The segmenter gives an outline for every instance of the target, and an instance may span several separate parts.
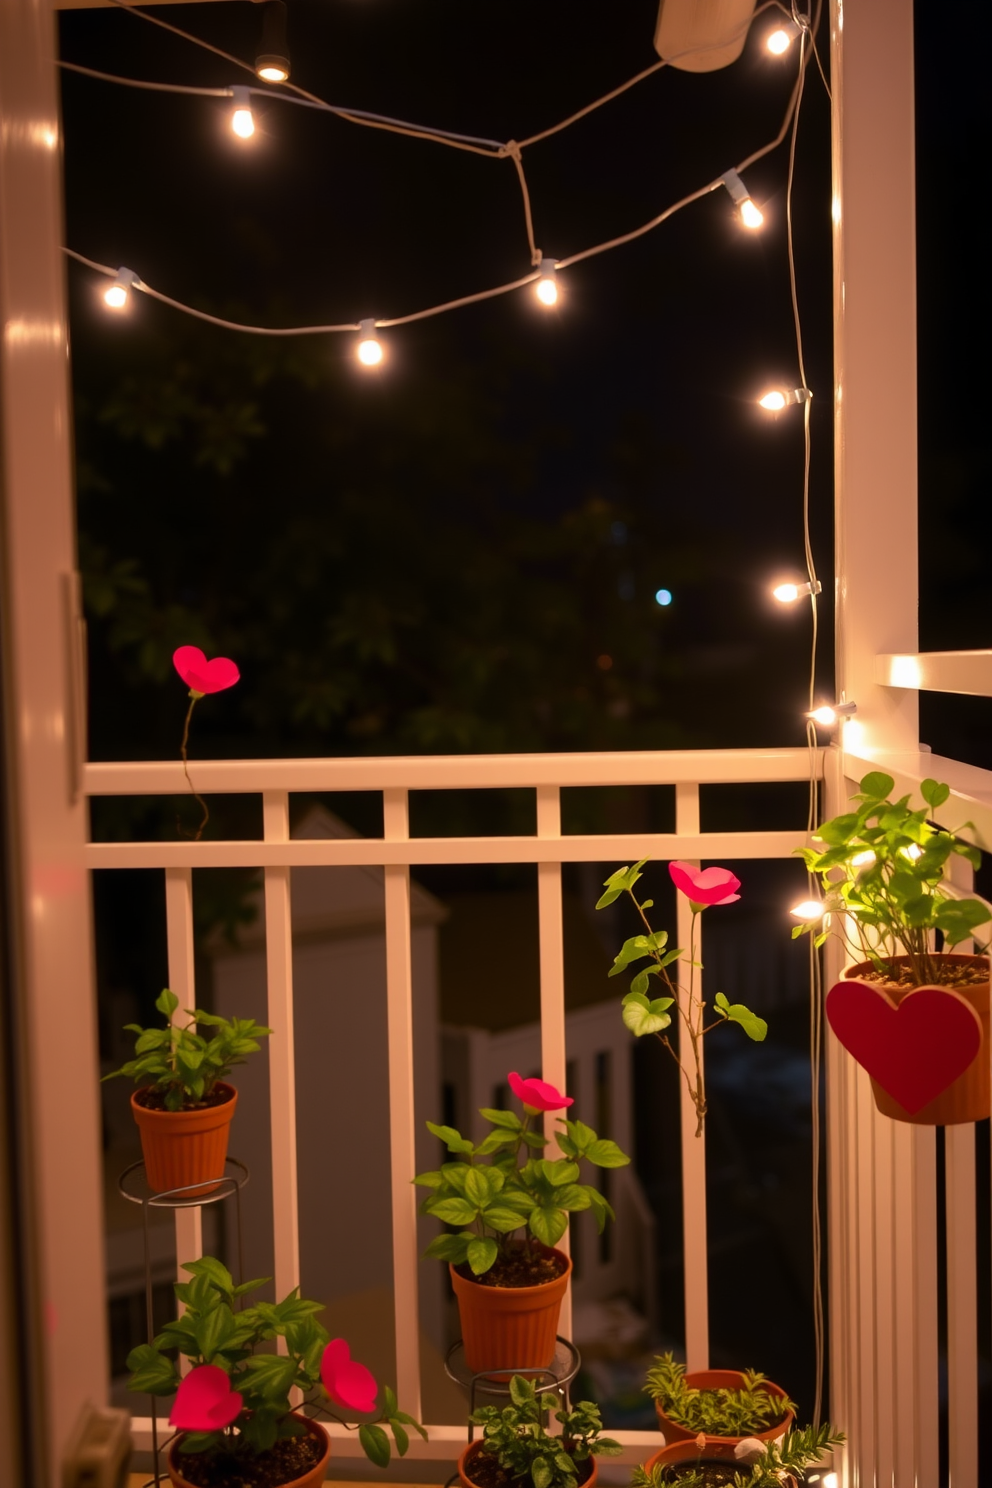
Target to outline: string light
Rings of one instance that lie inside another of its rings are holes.
[[[779,56],[785,54],[791,45],[793,40],[800,34],[801,28],[795,20],[791,20],[775,28],[769,33],[766,39],[766,48],[774,55]]]
[[[771,389],[764,393],[758,400],[759,406],[769,412],[778,412],[791,405],[799,405],[811,402],[812,392],[806,387],[789,389]]]
[[[851,866],[858,869],[865,868],[874,864],[876,860],[876,855],[874,851],[870,849],[866,850],[855,855],[851,860]]]
[[[554,260],[546,257],[541,259],[539,271],[539,277],[535,285],[535,294],[540,303],[546,307],[553,307],[558,301],[558,290],[556,274],[556,264]]]
[[[250,89],[246,86],[234,85],[231,90],[234,107],[231,117],[231,126],[234,134],[243,139],[248,139],[255,133],[255,127],[251,104],[251,98]]]
[[[284,0],[265,0],[263,7],[261,37],[255,63],[255,70],[259,78],[269,83],[282,83],[288,81],[290,74],[290,63],[287,36],[287,7]]]
[[[383,360],[384,354],[382,345],[376,334],[376,321],[372,318],[360,320],[359,327],[359,333],[360,337],[356,352],[359,362],[366,367],[374,367],[380,365]]]
[[[118,312],[124,310],[129,302],[131,286],[138,284],[138,276],[128,268],[120,267],[112,284],[104,291],[103,298],[107,307]]]
[[[659,588],[656,592],[654,597],[657,604],[662,607],[666,607],[672,605],[673,597],[672,592],[665,588]]]
[[[822,583],[818,580],[801,583],[785,582],[778,585],[772,590],[773,597],[781,604],[791,604],[797,601],[801,596],[819,594],[822,590]]]
[[[817,923],[823,918],[825,911],[823,903],[818,900],[811,899],[800,902],[790,909],[790,914],[796,919],[806,923]]]
[[[724,173],[720,178],[738,209],[741,220],[745,226],[753,230],[763,226],[764,216],[754,203],[738,172],[732,169]]]
[[[857,705],[852,702],[846,702],[818,706],[804,714],[807,718],[825,728],[832,728],[841,720],[849,718],[857,712]]]

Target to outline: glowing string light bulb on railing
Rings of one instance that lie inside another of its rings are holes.
[[[255,127],[251,104],[251,98],[250,89],[246,86],[237,85],[232,87],[231,91],[234,107],[231,117],[231,127],[235,135],[243,139],[251,138],[255,131]]]
[[[107,307],[115,311],[122,311],[128,306],[131,287],[138,282],[138,276],[128,268],[120,267],[113,282],[104,292],[103,299]]]
[[[812,397],[811,391],[807,387],[790,389],[772,389],[763,394],[758,400],[759,407],[769,412],[779,412],[791,405],[798,405],[808,403]]]
[[[540,303],[546,307],[553,307],[558,301],[558,291],[555,260],[548,258],[542,258],[540,263],[539,277],[535,285],[535,294]]]
[[[842,721],[850,718],[857,712],[857,705],[853,702],[837,702],[839,703],[821,705],[807,712],[805,717],[824,728],[832,728]]]
[[[356,353],[359,361],[364,367],[376,367],[382,363],[384,355],[383,347],[376,334],[376,323],[373,317],[359,321],[359,340]]]
[[[801,28],[793,19],[771,30],[766,39],[766,47],[773,55],[780,56],[787,52],[792,42],[800,33]]]
[[[261,37],[255,63],[256,74],[264,81],[278,83],[287,81],[290,75],[290,63],[287,36],[287,8],[284,0],[267,0],[263,7]]]
[[[752,199],[737,170],[728,170],[720,178],[738,209],[741,220],[745,226],[753,230],[763,226],[764,216]]]
[[[818,594],[822,592],[822,583],[818,580],[801,583],[789,582],[780,583],[772,591],[773,597],[781,604],[791,604],[797,601],[801,596]]]
[[[824,918],[825,907],[822,901],[811,899],[800,902],[790,909],[790,914],[796,919],[805,923],[815,924]]]

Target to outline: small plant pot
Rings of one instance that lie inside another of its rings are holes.
[[[227,1093],[227,1099],[218,1104],[188,1111],[159,1111],[143,1106],[137,1099],[138,1091],[131,1095],[131,1107],[140,1135],[147,1180],[151,1189],[157,1193],[180,1188],[190,1188],[186,1197],[196,1197],[214,1192],[224,1174],[230,1126],[237,1102],[237,1090],[222,1081],[213,1088]]]
[[[678,1480],[677,1470],[679,1466],[690,1466],[714,1464],[730,1466],[743,1473],[747,1471],[746,1464],[738,1463],[734,1454],[735,1443],[728,1439],[708,1438],[704,1447],[700,1448],[696,1440],[676,1442],[665,1447],[648,1459],[644,1466],[647,1472],[660,1465],[674,1469],[670,1478],[673,1488],[677,1488]],[[782,1480],[782,1488],[796,1488],[796,1479],[789,1473]]]
[[[745,1378],[741,1372],[732,1370],[710,1370],[686,1373],[685,1378],[686,1385],[699,1390],[729,1389],[738,1390],[745,1388]],[[764,1442],[775,1440],[783,1436],[792,1426],[795,1417],[793,1411],[786,1411],[778,1422],[771,1424],[762,1430],[749,1431],[740,1436],[724,1437],[704,1433],[708,1442],[727,1446],[732,1457],[734,1448],[740,1441],[751,1437]],[[699,1434],[671,1419],[666,1415],[660,1403],[656,1399],[655,1406],[660,1428],[664,1435],[666,1445],[689,1443],[698,1452],[696,1444]],[[763,1380],[759,1387],[771,1396],[786,1399],[785,1391],[772,1381]]]
[[[505,1379],[510,1376],[504,1371],[548,1368],[554,1359],[560,1310],[572,1272],[572,1261],[557,1249],[550,1252],[565,1263],[565,1270],[555,1280],[528,1287],[494,1287],[467,1280],[451,1265],[449,1270],[458,1305],[467,1367],[474,1374],[484,1373]]]
[[[481,1452],[482,1443],[479,1439],[464,1447],[458,1458],[458,1474],[462,1488],[479,1488],[472,1476],[472,1465]],[[579,1488],[594,1488],[598,1479],[597,1457],[591,1455],[586,1464],[579,1467]],[[583,1466],[588,1470],[585,1477],[581,1476]],[[528,1488],[529,1479],[521,1487]]]
[[[298,1413],[293,1413],[295,1419],[304,1425],[309,1435],[317,1439],[323,1447],[322,1455],[317,1463],[302,1475],[285,1481],[279,1488],[319,1488],[324,1482],[330,1455],[330,1440],[320,1425]],[[174,1488],[196,1488],[182,1472],[182,1462],[187,1459],[179,1451],[180,1436],[172,1444],[169,1450],[166,1463],[170,1482]]]
[[[990,1034],[990,978],[988,957],[944,952],[939,960],[984,968],[985,980],[971,985],[948,988],[967,1001],[978,1016],[982,1026],[982,1041],[977,1055],[965,1070],[937,1096],[913,1113],[908,1112],[875,1078],[870,1079],[876,1108],[885,1116],[904,1123],[928,1125],[950,1125],[976,1122],[989,1117],[992,1106],[988,1049]],[[916,988],[894,988],[873,982],[896,1007]],[[866,961],[848,968],[844,972],[845,979],[863,979],[868,974],[875,975],[872,963]],[[929,1038],[940,1039],[939,1027],[929,1030]],[[904,963],[907,958],[899,957],[897,961]]]

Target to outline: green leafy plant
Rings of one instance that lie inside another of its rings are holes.
[[[727,1473],[723,1480],[730,1488],[784,1488],[787,1484],[796,1482],[794,1475],[817,1463],[826,1450],[844,1443],[846,1436],[827,1422],[818,1427],[808,1426],[788,1433],[778,1441],[766,1444],[755,1441],[742,1441],[735,1452],[741,1464],[738,1468],[728,1459],[724,1465]],[[705,1471],[706,1447],[703,1443],[697,1464],[655,1464],[650,1468],[639,1466],[632,1471],[631,1488],[667,1488],[675,1483],[680,1488],[712,1488],[717,1480]]]
[[[455,1160],[416,1177],[414,1182],[432,1190],[420,1209],[459,1230],[435,1237],[425,1254],[458,1265],[467,1262],[475,1276],[483,1275],[521,1243],[512,1238],[522,1230],[524,1244],[531,1236],[545,1246],[554,1246],[567,1229],[569,1213],[591,1209],[601,1233],[608,1218],[616,1218],[608,1201],[594,1186],[578,1182],[582,1160],[602,1168],[618,1168],[631,1162],[613,1141],[601,1138],[583,1122],[559,1118],[564,1130],[556,1137],[563,1156],[554,1160],[540,1157],[548,1139],[529,1128],[540,1112],[567,1108],[573,1101],[542,1079],[523,1079],[514,1071],[507,1078],[512,1091],[523,1101],[524,1118],[509,1110],[482,1109],[480,1113],[493,1129],[477,1147],[453,1128],[428,1122],[428,1129],[443,1142]]]
[[[950,797],[949,787],[930,778],[920,783],[924,807],[912,810],[910,794],[892,802],[893,778],[881,772],[871,772],[862,778],[854,809],[822,823],[816,835],[825,846],[796,848],[811,874],[819,875],[823,892],[823,919],[794,926],[793,937],[814,932],[817,946],[827,938],[831,916],[837,916],[842,936],[879,974],[897,983],[907,979],[898,958],[905,955],[913,984],[947,984],[957,979],[956,969],[933,951],[934,933],[941,933],[945,946],[952,947],[973,936],[974,929],[990,920],[989,908],[976,899],[954,897],[941,887],[950,859],[957,854],[978,867],[982,858],[977,848],[954,833],[932,824],[931,817]]]
[[[378,1386],[367,1369],[352,1360],[345,1340],[330,1340],[326,1329],[315,1319],[323,1304],[300,1299],[297,1288],[281,1302],[243,1305],[244,1297],[266,1283],[263,1277],[236,1286],[228,1269],[213,1256],[182,1265],[192,1279],[173,1288],[184,1311],[149,1344],[140,1345],[128,1356],[129,1389],[158,1396],[177,1395],[169,1421],[184,1433],[179,1443],[182,1453],[243,1458],[269,1451],[278,1441],[306,1433],[288,1395],[295,1387],[305,1393],[304,1413],[334,1415],[323,1404],[324,1398],[374,1417],[356,1428],[366,1456],[378,1466],[387,1466],[391,1455],[388,1427],[401,1457],[408,1449],[408,1425],[426,1439],[426,1432],[411,1416],[399,1410],[394,1391],[383,1387],[381,1407],[377,1408]],[[285,1339],[286,1353],[260,1352],[262,1346],[278,1338]],[[172,1353],[191,1359],[195,1367],[182,1377]]]
[[[635,973],[622,1005],[624,1025],[637,1037],[654,1034],[680,1067],[697,1115],[696,1137],[701,1136],[707,1107],[702,1057],[702,1037],[723,1024],[738,1023],[751,1040],[764,1041],[768,1024],[741,1003],[732,1004],[723,992],[717,993],[712,1003],[712,1021],[706,1022],[707,1003],[696,990],[695,973],[703,967],[696,957],[696,931],[698,916],[705,908],[737,901],[740,881],[730,870],[714,867],[701,870],[688,862],[672,861],[668,870],[677,889],[688,897],[692,915],[688,956],[681,948],[668,948],[668,932],[653,930],[645,912],[654,905],[650,898],[639,902],[634,892],[647,858],[630,867],[620,868],[607,879],[596,909],[604,909],[626,893],[631,899],[645,930],[624,942],[608,975],[616,977],[637,961],[648,960],[650,964]],[[684,1059],[671,1042],[667,1031],[672,1023],[672,1007],[681,1020],[680,1049],[685,1038],[689,1057]],[[680,962],[688,965],[689,973],[686,987],[674,979],[671,967]],[[657,976],[664,990],[661,996],[650,997],[650,979]]]
[[[166,1027],[145,1029],[137,1024],[124,1025],[127,1030],[136,1034],[135,1057],[119,1069],[104,1076],[104,1080],[125,1076],[160,1095],[166,1111],[178,1111],[199,1105],[209,1097],[217,1082],[226,1078],[232,1067],[245,1061],[245,1057],[259,1049],[258,1038],[271,1034],[272,1030],[249,1019],[227,1019],[198,1009],[186,1010],[187,1025],[173,1024],[171,1020],[179,1005],[177,996],[169,989],[163,989],[154,1006],[166,1019]],[[196,1031],[198,1024],[214,1030],[207,1038]]]
[[[689,1431],[717,1437],[745,1437],[764,1430],[782,1420],[788,1412],[795,1412],[796,1406],[789,1398],[765,1390],[766,1376],[756,1371],[743,1371],[743,1386],[739,1388],[698,1388],[687,1383],[685,1366],[668,1353],[658,1356],[646,1377],[645,1392],[659,1403],[666,1416]]]
[[[475,1411],[469,1420],[483,1428],[480,1454],[494,1458],[509,1481],[529,1483],[535,1488],[575,1488],[579,1474],[592,1456],[617,1456],[623,1449],[617,1441],[600,1436],[602,1423],[598,1406],[583,1400],[570,1410],[560,1409],[553,1414],[561,1426],[561,1435],[552,1435],[546,1430],[553,1402],[549,1393],[539,1393],[533,1381],[516,1374],[509,1383],[510,1404],[504,1407],[486,1406]]]

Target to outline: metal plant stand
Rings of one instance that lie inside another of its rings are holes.
[[[133,1191],[137,1181],[144,1174],[145,1162],[140,1160],[128,1166],[119,1176],[118,1188],[124,1198],[142,1207],[147,1342],[152,1343],[154,1338],[153,1291],[149,1223],[150,1210],[156,1208],[176,1210],[210,1205],[234,1196],[236,1212],[236,1237],[238,1264],[238,1285],[244,1280],[241,1190],[249,1180],[249,1170],[246,1164],[228,1155],[224,1167],[235,1169],[217,1178],[157,1193]],[[159,1452],[156,1396],[150,1398],[152,1430],[153,1476],[146,1488],[154,1483],[157,1487],[164,1481],[159,1470]],[[194,1191],[202,1189],[204,1182],[217,1183],[217,1188],[205,1195]]]

